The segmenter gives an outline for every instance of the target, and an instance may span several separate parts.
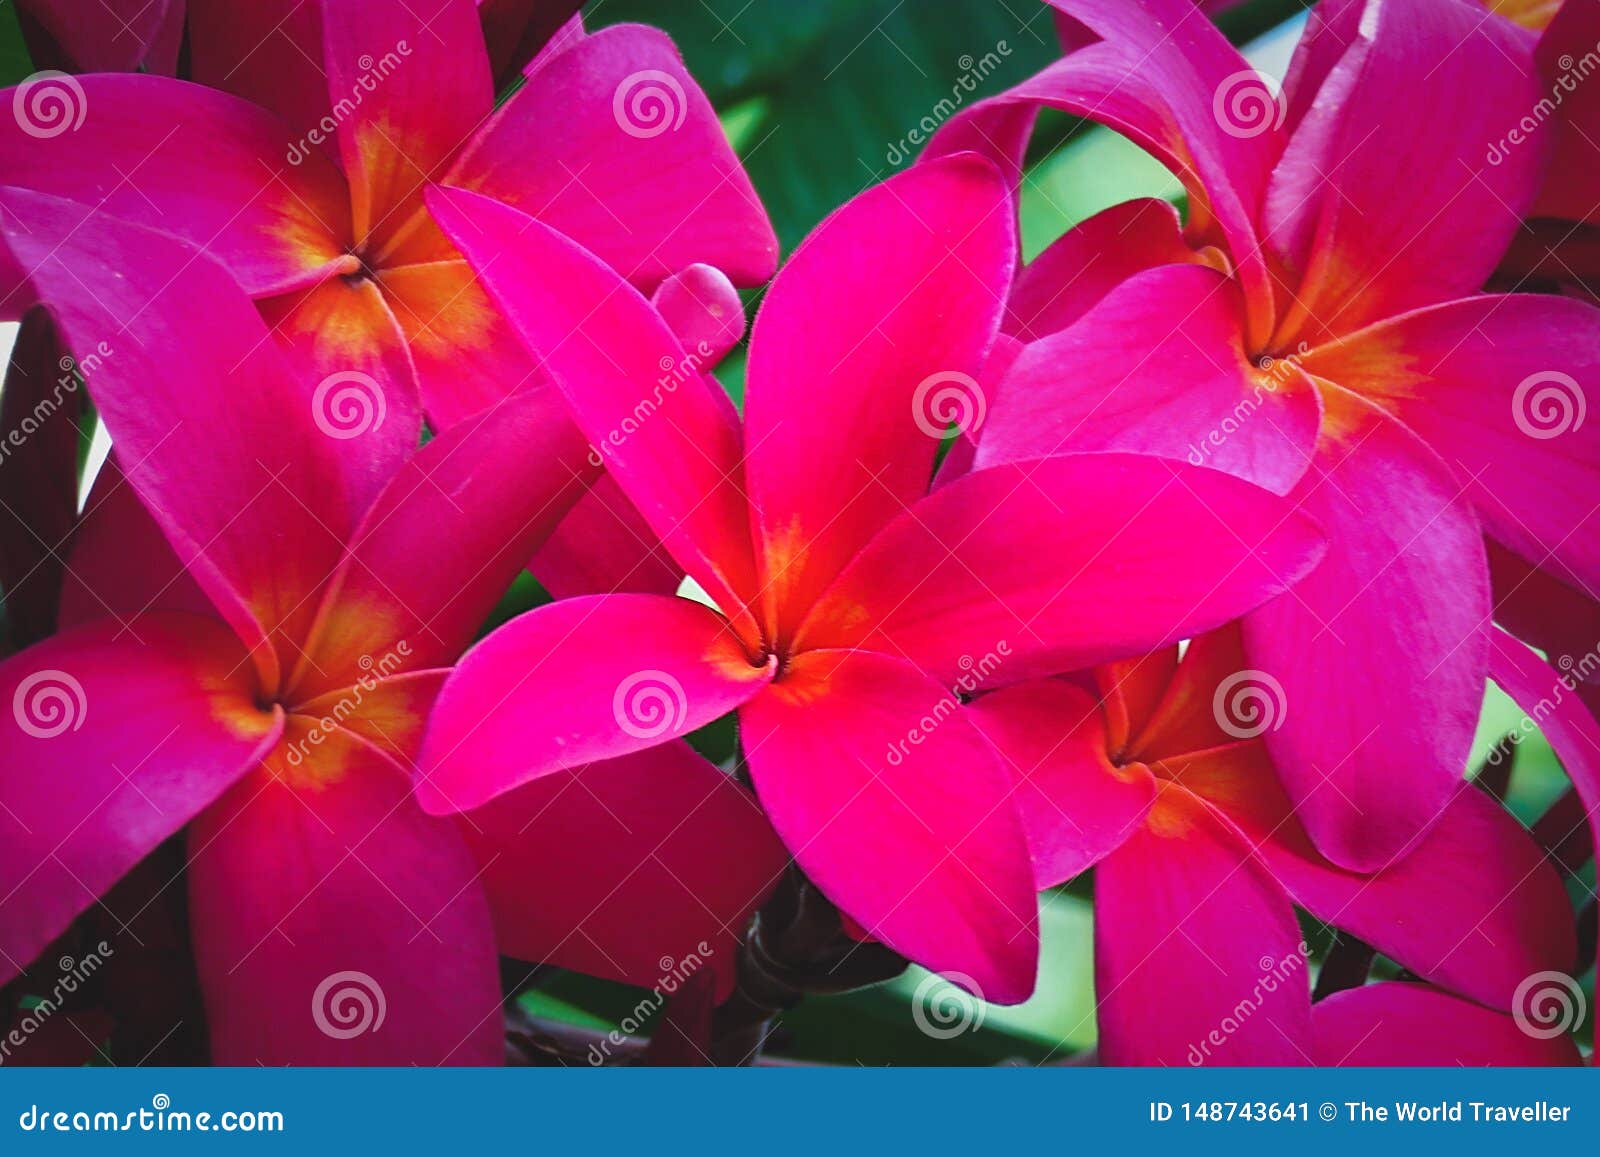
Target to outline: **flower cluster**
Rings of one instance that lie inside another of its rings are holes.
[[[574,5],[368,0],[129,6],[127,37],[36,0],[25,27],[62,67],[15,87],[0,135],[0,298],[19,331],[0,407],[4,640],[0,654],[0,1019],[90,942],[114,969],[193,978],[202,1054],[221,1064],[494,1064],[528,1043],[507,959],[650,989],[641,1013],[571,1051],[589,1061],[750,1062],[781,1008],[923,967],[987,1003],[1022,1003],[1041,981],[1041,898],[1092,879],[1097,1058],[1106,1064],[1576,1064],[1588,944],[1566,887],[1591,856],[1600,791],[1600,426],[1586,422],[1586,390],[1600,378],[1600,81],[1599,5],[1428,0],[1321,0],[1280,86],[1257,73],[1194,0],[1052,0],[1060,58],[1010,89],[944,103],[901,169],[839,206],[781,263],[771,222],[709,101],[663,33],[634,24],[587,30]],[[1087,217],[1024,263],[1017,213],[1042,108],[1110,127],[1171,169],[1184,201],[1129,200]],[[1530,832],[1507,810],[1500,766],[1468,767],[1490,681],[1518,702],[1558,754],[1572,788]],[[169,1006],[127,1010],[105,992],[85,1041],[137,1040]],[[80,465],[80,433],[102,426],[111,450],[96,471]],[[743,345],[740,406],[713,371]],[[765,287],[747,342],[741,288]]]

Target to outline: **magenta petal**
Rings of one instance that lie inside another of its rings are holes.
[[[718,363],[743,336],[745,328],[744,308],[736,288],[723,272],[710,265],[696,264],[665,279],[652,294],[651,302],[683,347],[702,359],[707,367]]]
[[[1541,74],[1552,96],[1559,92],[1561,98],[1555,128],[1555,148],[1537,204],[1531,216],[1564,218],[1570,221],[1600,222],[1600,165],[1596,164],[1595,126],[1600,124],[1600,93],[1574,75],[1574,60],[1580,61],[1600,43],[1600,6],[1583,3],[1562,3],[1535,48]]]
[[[951,423],[964,430],[980,428],[987,405],[984,386],[975,379],[997,330],[1014,260],[1009,192],[994,167],[974,156],[923,163],[854,198],[823,222],[799,248],[769,288],[752,332],[746,394],[748,482],[758,532],[765,544],[767,601],[776,608],[802,614],[840,567],[897,513],[927,490],[938,446]]]
[[[930,970],[941,972],[988,1001],[1016,1004],[1034,988],[1038,944],[1037,903],[1025,835],[1012,797],[1012,782],[984,737],[949,693],[903,660],[876,653],[811,651],[792,660],[783,678],[740,710],[741,734],[756,792],[774,826],[810,879],[868,934]]]
[[[1460,780],[1482,703],[1491,605],[1480,530],[1460,485],[1432,452],[1394,419],[1356,398],[1336,391],[1326,396],[1340,435],[1320,448],[1317,463],[1290,498],[1329,531],[1328,556],[1288,595],[1252,613],[1245,621],[1246,653],[1252,668],[1265,673],[1283,705],[1264,737],[1287,788],[1319,849],[1339,865],[1360,871],[1382,868],[1437,818]]]
[[[545,777],[522,786],[460,817],[460,828],[479,861],[502,952],[648,988],[682,981],[682,971],[710,967],[722,996],[731,989],[736,971],[737,946],[750,916],[779,880],[790,858],[748,791],[685,744],[674,741],[636,754]]]
[[[977,697],[968,709],[974,721],[994,745],[1016,781],[1015,801],[1027,833],[1038,888],[1053,887],[1073,878],[1122,844],[1142,823],[1156,792],[1153,778],[1144,767],[1120,768],[1111,764],[1099,702],[1081,688],[1059,679],[1027,682]]]
[[[1589,402],[1584,391],[1600,378],[1600,309],[1580,301],[1542,294],[1482,295],[1423,309],[1373,326],[1307,355],[1305,369],[1370,397],[1394,413],[1457,471],[1489,534],[1535,564],[1567,568],[1582,583],[1600,589],[1600,420],[1585,420]]]
[[[338,159],[337,134],[318,126],[332,112],[322,54],[321,0],[256,0],[244,5],[227,5],[199,0],[189,5],[187,21],[192,78],[206,86],[230,92],[279,115],[305,150],[323,159]],[[306,135],[317,127],[321,144],[311,142]]]
[[[624,593],[675,594],[685,574],[610,475],[602,474],[559,524],[528,565],[529,570],[555,599],[594,594]]]
[[[425,10],[388,0],[344,0],[323,4],[321,54],[329,97],[335,108],[340,157],[350,181],[354,235],[380,253],[403,238],[422,208],[419,197],[425,182],[441,179],[453,155],[491,112],[494,102],[493,79],[474,0],[428,0]]]
[[[1075,452],[1112,450],[1159,455],[1219,469],[1281,494],[1289,492],[1310,464],[1320,418],[1319,402],[1310,381],[1289,362],[1253,364],[1242,347],[1240,297],[1234,284],[1212,269],[1197,265],[1169,265],[1135,275],[1110,292],[1073,325],[1029,345],[1013,363],[999,390],[979,443],[976,466]]]
[[[796,636],[805,646],[866,646],[903,656],[952,683],[991,652],[1000,657],[990,685],[1076,669],[1145,652],[1221,625],[1281,593],[1316,563],[1322,551],[1320,532],[1281,498],[1220,472],[1141,454],[1078,454],[981,470],[951,481],[891,522],[845,569]]]
[[[1184,239],[1178,212],[1168,201],[1144,197],[1115,205],[1085,220],[1061,236],[1019,272],[1007,306],[1006,332],[1029,342],[1070,326],[1119,284],[1135,274],[1154,267],[1196,261],[1197,256]]]
[[[448,182],[507,202],[579,242],[635,284],[648,288],[668,275],[702,261],[723,270],[738,284],[756,284],[769,278],[777,260],[777,242],[768,219],[711,106],[664,33],[638,25],[617,25],[583,38],[529,70],[527,82],[479,132],[451,170]]]
[[[614,272],[565,237],[508,206],[460,190],[438,189],[428,198],[441,227],[462,250],[529,349],[561,390],[579,427],[595,448],[592,461],[603,464],[679,562],[736,618],[755,588],[755,564],[747,530],[748,505],[744,494],[741,433],[718,384],[704,375],[700,360],[687,354],[658,314]]]
[[[193,826],[189,839],[189,890],[192,932],[211,1036],[213,1060],[222,1065],[497,1064],[503,1056],[503,1014],[492,923],[473,863],[452,823],[423,815],[409,796],[409,785],[400,770],[369,750],[335,736],[335,743],[318,746],[301,767],[310,779],[298,785],[266,769],[242,782]]]
[[[1266,233],[1299,286],[1283,332],[1340,333],[1416,307],[1478,291],[1499,262],[1524,212],[1531,206],[1547,151],[1545,139],[1507,143],[1541,98],[1526,35],[1473,4],[1427,0],[1391,0],[1364,8],[1352,42],[1326,76],[1273,173],[1263,210]],[[1392,160],[1402,151],[1416,179],[1404,197],[1395,196]],[[1471,91],[1471,101],[1456,100],[1452,94]]]
[[[423,774],[416,790],[426,810],[438,814],[471,809],[518,785],[555,771],[629,754],[681,736],[734,710],[772,679],[772,666],[753,664],[725,618],[697,602],[675,597],[620,594],[570,599],[534,609],[495,631],[465,656],[447,681],[432,714],[419,762]]]
[[[294,376],[255,310],[221,266],[172,238],[97,215],[83,223],[75,206],[35,193],[9,188],[0,197],[0,229],[27,276],[31,290],[48,305],[116,445],[121,467],[198,583],[252,649],[271,632],[299,639],[315,606],[308,596],[331,574],[376,478],[397,466],[394,443],[349,437],[337,387]],[[367,383],[356,382],[357,422],[378,423],[384,410]],[[272,656],[261,647],[255,656],[269,682],[274,676]]]
[[[1330,863],[1312,847],[1258,742],[1216,749],[1172,767],[1173,776],[1214,804],[1252,843],[1294,900],[1326,924],[1351,932],[1417,974],[1481,1002],[1509,1010],[1518,986],[1530,973],[1570,969],[1577,954],[1571,906],[1560,879],[1533,838],[1499,803],[1474,785],[1460,783],[1436,822],[1376,874],[1348,872]]]
[[[0,978],[9,979],[30,962],[75,917],[163,840],[170,837],[256,763],[281,731],[281,716],[255,708],[253,680],[246,656],[228,629],[215,619],[153,613],[140,621],[135,635],[111,619],[57,635],[0,663],[0,957]]]
[[[1163,781],[1146,825],[1097,867],[1095,881],[1095,969],[1101,1060],[1110,1065],[1297,1065],[1310,1063],[1311,1036],[1308,964],[1289,897],[1243,840],[1194,795]],[[1184,977],[1182,999],[1173,999],[1173,978]]]
[[[72,0],[18,0],[18,11],[37,22],[55,43],[51,46],[65,55],[66,60],[45,62],[38,45],[30,40],[29,47],[37,66],[60,67],[75,72],[145,71],[170,75],[174,70],[183,33],[185,0],[103,0],[91,11]]]
[[[1186,184],[1198,228],[1217,231],[1230,249],[1246,294],[1251,345],[1266,341],[1271,324],[1272,286],[1256,231],[1255,212],[1283,140],[1281,108],[1256,73],[1190,0],[1147,0],[1142,4],[1106,4],[1096,0],[1051,0],[1056,7],[1080,20],[1103,39],[1079,49],[1002,95],[973,108],[968,118],[998,106],[1044,104],[1103,123],[1127,136],[1162,160]]]
[[[1499,1013],[1420,983],[1385,982],[1339,992],[1315,1004],[1312,1013],[1315,1060],[1321,1066],[1391,1067],[1396,1066],[1566,1066],[1584,1063],[1571,1037],[1564,1034],[1530,1034],[1515,1017]]]
[[[137,633],[137,620],[153,611],[173,611],[213,618],[216,610],[172,549],[155,520],[123,476],[114,453],[106,459],[94,481],[73,538],[62,590],[60,622],[63,629],[111,616]]]
[[[71,132],[16,116],[0,119],[0,170],[6,183],[73,200],[70,226],[109,215],[179,235],[225,265],[246,291],[254,294],[283,290],[318,280],[341,255],[349,237],[349,199],[342,176],[323,155],[313,154],[291,167],[289,129],[270,113],[224,93],[164,77],[105,74],[73,78],[78,90],[48,92],[48,83],[21,98],[81,120]],[[32,222],[31,214],[13,205],[23,221]],[[8,102],[20,89],[5,92]]]
[[[587,449],[553,390],[547,388],[518,396],[440,434],[419,451],[394,476],[351,537],[349,552],[328,584],[319,616],[304,647],[306,658],[296,692],[349,685],[382,654],[397,657],[391,672],[452,664],[532,554],[582,495],[593,469],[586,461]],[[425,562],[418,557],[419,532],[434,535],[449,547]]]

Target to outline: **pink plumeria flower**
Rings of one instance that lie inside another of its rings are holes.
[[[1318,533],[1267,492],[1219,473],[1136,455],[1076,456],[974,472],[926,496],[945,423],[928,408],[932,388],[970,387],[996,331],[1013,262],[1010,197],[998,172],[978,157],[958,157],[913,169],[865,192],[832,215],[797,251],[769,290],[752,336],[744,428],[714,381],[693,372],[662,389],[659,367],[684,364],[684,352],[642,297],[591,255],[514,208],[450,189],[432,195],[433,210],[552,378],[615,479],[706,596],[705,600],[627,594],[561,601],[516,619],[472,650],[441,696],[425,744],[418,798],[434,813],[470,808],[540,776],[658,744],[735,711],[750,775],[766,813],[804,871],[866,934],[1000,1002],[1020,1001],[1034,986],[1037,902],[1008,776],[950,688],[1096,661],[1222,623],[1294,582],[1318,557]]]
[[[586,448],[569,422],[553,420],[545,390],[524,394],[446,432],[412,455],[330,418],[316,383],[296,379],[251,306],[219,267],[185,245],[33,192],[3,190],[0,201],[9,256],[27,278],[12,299],[46,304],[70,350],[106,350],[80,364],[116,448],[77,531],[60,632],[0,665],[0,975],[12,977],[160,842],[185,831],[191,934],[218,1063],[497,1063],[503,1050],[498,951],[654,985],[671,959],[707,952],[726,992],[740,929],[788,861],[749,794],[681,742],[533,785],[457,822],[429,818],[413,801],[410,781],[422,723],[445,674],[532,551],[584,490]],[[356,1031],[344,1018],[363,994],[372,1012]]]
[[[1040,888],[1060,885],[1095,864],[1095,970],[1101,1058],[1112,1064],[1302,1064],[1315,1053],[1308,968],[1293,905],[1364,940],[1418,975],[1489,1007],[1511,1011],[1520,985],[1532,973],[1572,969],[1577,952],[1571,907],[1559,877],[1529,834],[1486,791],[1460,782],[1435,823],[1389,864],[1370,874],[1343,870],[1316,851],[1276,778],[1264,738],[1294,710],[1271,677],[1247,667],[1237,624],[1195,639],[1180,658],[1177,647],[1098,669],[1094,693],[1070,679],[1017,684],[979,697],[968,708],[1012,767]],[[1181,999],[1173,999],[1172,977],[1189,976]]]
[[[1317,846],[1345,867],[1375,869],[1409,843],[1456,790],[1482,702],[1493,608],[1482,535],[1573,581],[1600,589],[1600,424],[1580,421],[1585,389],[1600,379],[1600,311],[1572,299],[1478,293],[1534,199],[1548,150],[1538,133],[1493,163],[1485,155],[1540,98],[1527,33],[1463,0],[1327,2],[1314,12],[1280,97],[1186,0],[1149,0],[1121,5],[1055,0],[1102,38],[952,123],[933,149],[986,146],[1018,154],[1030,115],[1043,103],[1095,118],[1126,134],[1171,166],[1191,195],[1187,227],[1161,202],[1120,204],[1073,229],[1022,272],[1013,295],[1004,373],[972,461],[979,467],[1061,451],[1135,450],[1168,455],[1247,477],[1290,498],[1330,533],[1329,556],[1292,594],[1245,617],[1248,665],[1273,674],[1292,705],[1283,727],[1266,737],[1275,763]],[[1395,157],[1405,157],[1406,195],[1395,195]]]
[[[309,3],[267,0],[243,11],[198,5],[194,19],[196,74],[247,92],[255,104],[212,88],[153,76],[80,76],[83,121],[71,131],[42,136],[14,117],[0,134],[0,162],[10,182],[82,202],[85,216],[103,212],[182,236],[221,261],[259,305],[278,337],[315,380],[335,372],[364,372],[390,386],[388,437],[415,439],[422,405],[435,427],[447,426],[510,394],[531,372],[527,357],[426,210],[421,193],[429,181],[444,181],[501,198],[582,242],[646,292],[699,261],[746,285],[763,281],[776,264],[776,238],[710,106],[662,32],[621,25],[590,36],[568,34],[530,64],[524,86],[498,109],[478,11],[472,0],[442,0],[423,13],[388,0]],[[277,29],[293,14],[304,38],[258,37],[261,24]],[[277,66],[292,52],[300,67]]]

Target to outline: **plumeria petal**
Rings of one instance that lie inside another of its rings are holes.
[[[1448,1068],[1460,1066],[1566,1066],[1584,1063],[1572,1038],[1564,1033],[1530,1034],[1517,1018],[1498,1013],[1426,985],[1391,981],[1343,991],[1316,1003],[1312,1012],[1315,1062],[1319,1065],[1376,1067],[1417,1066]]]
[[[499,110],[453,165],[448,182],[505,201],[569,236],[644,289],[699,261],[714,265],[740,284],[756,284],[772,276],[778,245],[765,213],[703,92],[687,72],[669,38],[657,29],[619,24],[588,36],[531,69],[525,85]]]
[[[1164,761],[1164,771],[1222,811],[1250,841],[1295,901],[1325,923],[1350,931],[1417,974],[1481,1002],[1509,1010],[1520,982],[1535,972],[1571,969],[1577,951],[1571,908],[1561,881],[1535,841],[1506,810],[1478,787],[1462,783],[1444,807],[1438,821],[1375,875],[1342,870],[1317,853],[1291,809],[1260,743],[1246,742]]]
[[[121,466],[191,573],[252,650],[268,684],[276,683],[277,663],[259,641],[277,634],[299,639],[315,605],[310,596],[333,570],[374,479],[391,469],[392,444],[354,439],[338,422],[344,384],[296,379],[253,308],[220,266],[173,239],[101,216],[82,223],[73,205],[13,188],[0,196],[0,230],[27,275],[29,289],[49,306],[119,452]],[[359,381],[355,389],[369,405],[360,419],[373,426],[382,419],[382,398],[368,398]]]
[[[226,627],[213,618],[153,613],[140,621],[135,635],[109,619],[55,636],[0,663],[0,701],[8,707],[0,725],[0,977],[10,979],[136,863],[218,797],[254,764],[282,730],[281,716],[258,708],[248,658]]]
[[[389,483],[352,536],[349,552],[328,584],[295,688],[339,686],[353,680],[382,655],[394,660],[390,671],[447,665],[459,656],[527,560],[584,492],[593,469],[586,461],[587,449],[552,389],[522,396],[446,431],[414,455]],[[440,535],[450,548],[422,565],[417,556],[418,528]]]
[[[58,106],[63,116],[73,116],[74,131],[46,132],[52,127],[21,116],[0,119],[0,168],[7,183],[73,200],[72,226],[108,214],[181,236],[224,264],[247,292],[254,294],[286,290],[320,281],[339,265],[350,237],[348,197],[342,177],[325,157],[311,154],[296,166],[289,163],[289,129],[270,113],[224,93],[164,77],[104,74],[78,78]]]
[[[1585,421],[1589,391],[1600,378],[1600,309],[1576,300],[1528,294],[1474,297],[1424,309],[1376,325],[1305,356],[1305,368],[1379,402],[1426,441],[1459,473],[1489,533],[1533,563],[1567,568],[1581,583],[1600,588],[1600,421]]]
[[[1388,0],[1363,7],[1354,40],[1322,80],[1317,100],[1305,113],[1275,170],[1264,205],[1265,232],[1299,288],[1278,326],[1279,346],[1301,337],[1316,341],[1422,305],[1477,291],[1498,263],[1523,214],[1531,205],[1547,150],[1542,139],[1496,154],[1514,127],[1540,99],[1527,37],[1465,0]],[[1406,197],[1394,196],[1392,157],[1403,150],[1417,181]],[[1443,94],[1471,91],[1474,99],[1462,103]]]
[[[697,602],[675,597],[622,594],[569,599],[533,610],[495,631],[463,658],[439,698],[424,742],[418,796],[426,809],[437,814],[471,809],[518,785],[553,772],[635,752],[681,736],[728,713],[752,697],[772,678],[772,666],[751,660],[725,618]],[[548,722],[539,728],[528,727],[529,713]]]
[[[1189,0],[1145,0],[1143,4],[1107,5],[1087,0],[1050,0],[1055,7],[1081,21],[1102,40],[1076,50],[1018,86],[957,116],[940,134],[969,131],[960,126],[970,118],[994,118],[996,107],[1043,104],[1094,120],[1121,132],[1154,154],[1183,181],[1191,197],[1192,234],[1228,246],[1244,289],[1249,319],[1245,328],[1253,349],[1267,337],[1272,324],[1272,285],[1258,239],[1254,214],[1283,141],[1281,109],[1268,86]]]
[[[1145,197],[1114,205],[1068,230],[1019,272],[1007,306],[1006,333],[1031,342],[1068,327],[1131,275],[1156,267],[1198,261],[1198,256],[1184,239],[1178,212],[1168,201]]]
[[[346,0],[323,4],[321,56],[330,100],[338,109],[350,105],[350,113],[336,118],[340,154],[350,182],[354,236],[376,260],[395,249],[411,230],[427,226],[420,195],[426,182],[441,178],[453,156],[493,109],[493,82],[474,0],[431,0],[425,11],[383,0]]]
[[[530,563],[528,569],[556,599],[581,595],[631,592],[669,595],[678,591],[684,572],[611,477],[603,474],[565,517]]]
[[[376,753],[336,731],[309,747],[306,722],[293,718],[282,745],[263,767],[202,816],[189,833],[190,918],[215,1062],[229,1065],[496,1064],[503,1055],[501,996],[491,920],[473,862],[451,822],[425,816],[410,798],[407,776]]]
[[[568,239],[514,209],[473,194],[441,188],[429,200],[443,228],[467,256],[528,347],[563,392],[577,422],[616,481],[673,554],[735,620],[755,588],[753,552],[745,529],[749,512],[744,494],[741,434],[716,383],[706,377],[650,305],[613,272]]]
[[[1313,468],[1290,498],[1330,531],[1327,557],[1290,594],[1255,611],[1245,621],[1246,651],[1253,676],[1275,691],[1283,706],[1264,735],[1286,785],[1318,846],[1333,861],[1351,869],[1374,869],[1387,863],[1439,815],[1461,776],[1482,701],[1491,606],[1480,530],[1461,485],[1431,451],[1397,421],[1350,394],[1325,392],[1332,431]]]
[[[796,636],[803,646],[865,646],[900,654],[953,683],[975,660],[998,648],[1006,656],[997,680],[1010,682],[1146,652],[1221,624],[1281,593],[1316,564],[1322,549],[1317,528],[1266,491],[1215,471],[1143,455],[1079,454],[982,470],[954,480],[895,519],[845,569]]]
[[[1082,689],[1062,680],[1042,680],[1020,684],[978,697],[969,708],[975,722],[995,746],[1016,780],[1016,805],[1021,815],[1033,859],[1036,885],[1049,888],[1073,878],[1119,846],[1139,828],[1155,796],[1155,784],[1148,770],[1138,765],[1121,768],[1110,762],[1103,719],[1097,701]]]
[[[1111,1065],[1296,1065],[1310,1063],[1310,998],[1305,949],[1287,894],[1242,839],[1200,800],[1172,783],[1162,782],[1145,825],[1097,867],[1095,882],[1095,967],[1101,1060]],[[1183,1000],[1170,999],[1174,976],[1188,977]]]
[[[1238,288],[1220,273],[1199,265],[1168,265],[1135,275],[1110,292],[1074,324],[1028,346],[1010,367],[980,438],[975,466],[1083,451],[1118,450],[1180,458],[1234,474],[1282,495],[1292,488],[1310,464],[1320,417],[1316,391],[1292,363],[1252,362],[1242,347]]]
[[[1014,260],[1007,189],[992,165],[970,155],[921,164],[856,197],[824,222],[797,250],[767,293],[752,333],[746,397],[749,490],[763,550],[769,622],[784,616],[779,632],[791,631],[829,580],[880,528],[926,491],[940,442],[950,424],[977,429],[987,405],[983,385],[974,378],[997,329]]]
[[[741,732],[753,782],[766,813],[804,871],[838,907],[878,940],[933,971],[944,973],[986,1000],[1016,1004],[1033,990],[1037,959],[1037,905],[1025,836],[1013,801],[1012,782],[983,736],[949,692],[898,658],[859,651],[813,651],[794,658],[779,681],[740,710]]]
[[[705,967],[714,971],[721,996],[730,991],[736,974],[737,946],[750,916],[779,880],[790,858],[748,791],[681,741],[546,777],[522,786],[460,817],[460,827],[483,868],[482,881],[493,909],[502,952],[527,960],[545,962],[644,987],[681,983],[686,972]]]

